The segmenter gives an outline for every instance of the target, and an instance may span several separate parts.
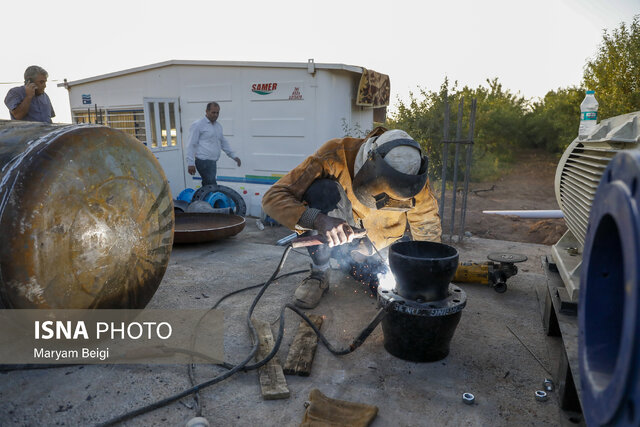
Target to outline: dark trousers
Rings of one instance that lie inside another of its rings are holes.
[[[377,255],[371,256],[363,263],[356,262],[351,255],[351,251],[359,246],[359,240],[354,240],[353,242],[331,248],[327,245],[312,246],[307,249],[314,264],[319,265],[326,264],[331,258],[336,259],[343,270],[375,291],[378,285],[377,274],[386,270],[385,265]],[[319,209],[322,213],[332,217],[343,219],[352,227],[357,227],[353,218],[352,206],[342,186],[334,180],[328,179],[318,179],[309,187],[303,196],[303,200],[307,203],[309,207]],[[317,234],[317,231],[307,231],[305,235]]]
[[[196,169],[202,178],[202,186],[211,185],[217,185],[216,177],[217,171],[217,162],[213,160],[207,160],[195,158],[195,165]]]

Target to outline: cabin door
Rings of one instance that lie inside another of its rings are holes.
[[[169,183],[173,199],[177,198],[178,194],[185,188],[185,180],[180,115],[180,106],[178,98],[144,98],[144,107],[147,141],[147,145],[158,160],[164,171]]]

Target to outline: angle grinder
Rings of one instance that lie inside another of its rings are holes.
[[[525,255],[509,253],[490,253],[487,257],[490,262],[480,263],[467,262],[459,264],[452,282],[465,283],[475,283],[489,285],[498,293],[504,293],[507,289],[507,279],[517,274],[518,270],[515,264],[526,261],[528,259]]]

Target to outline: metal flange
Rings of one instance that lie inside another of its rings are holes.
[[[447,297],[437,301],[433,301],[411,300],[398,295],[395,290],[379,289],[378,296],[378,301],[380,305],[386,309],[417,316],[433,317],[450,315],[461,311],[466,305],[466,293],[459,287],[453,284],[449,284]]]
[[[578,311],[579,335],[578,334],[582,408],[588,425],[639,425],[640,418],[640,352],[640,256],[640,150],[631,150],[618,153],[604,171],[593,201],[586,234],[580,278],[580,295]]]

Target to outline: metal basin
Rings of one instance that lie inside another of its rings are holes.
[[[221,239],[235,235],[242,231],[245,226],[245,220],[242,216],[216,213],[180,213],[176,212],[175,220],[174,243],[190,243],[207,242]]]

